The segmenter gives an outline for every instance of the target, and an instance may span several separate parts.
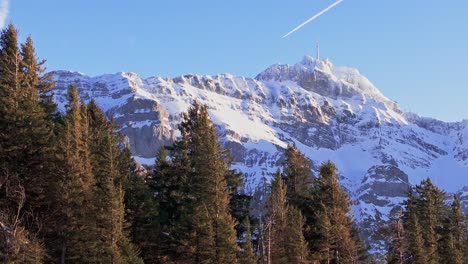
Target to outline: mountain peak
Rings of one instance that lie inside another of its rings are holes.
[[[338,66],[334,66],[328,59],[318,60],[311,56],[306,55],[300,62],[293,65],[285,64],[274,64],[256,76],[255,79],[265,82],[294,83],[307,90],[328,97],[335,99],[355,99],[364,101],[373,100],[378,103],[382,103],[388,108],[400,111],[397,104],[383,95],[370,81],[355,68]]]

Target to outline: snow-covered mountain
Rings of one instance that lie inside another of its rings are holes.
[[[403,112],[395,102],[385,97],[368,79],[352,68],[334,66],[327,60],[319,61],[307,56],[301,62],[291,66],[278,64],[271,66],[255,78],[249,78],[224,74],[212,76],[186,75],[170,79],[155,77],[144,79],[133,73],[121,73],[91,77],[76,72],[60,71],[55,73],[56,86],[54,91],[56,101],[62,110],[66,102],[66,92],[70,84],[74,83],[85,100],[93,99],[122,127],[121,132],[127,136],[136,159],[143,164],[152,164],[158,147],[168,144],[178,136],[177,125],[180,120],[179,113],[186,111],[194,99],[209,106],[210,116],[219,129],[222,142],[231,149],[236,159],[235,167],[246,174],[247,191],[251,192],[281,166],[284,147],[293,143],[312,160],[316,170],[323,161],[331,160],[337,165],[342,184],[357,202],[354,208],[355,217],[375,250],[383,249],[377,230],[388,217],[392,208],[404,199],[409,186],[429,177],[439,186],[450,193],[460,192],[465,202],[465,211],[468,211],[468,121],[448,123]]]

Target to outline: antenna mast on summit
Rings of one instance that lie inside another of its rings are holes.
[[[316,57],[317,61],[320,61],[320,44],[319,39],[317,39],[316,46]]]

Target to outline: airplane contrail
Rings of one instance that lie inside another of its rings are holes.
[[[295,32],[304,26],[317,18],[331,9],[345,0],[338,0],[312,17],[295,28],[282,37],[283,38],[287,37],[288,36]]]

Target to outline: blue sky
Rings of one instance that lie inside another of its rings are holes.
[[[187,73],[206,74],[229,73],[252,77],[270,65],[278,62],[293,64],[301,60],[305,54],[314,54],[316,37],[320,38],[322,56],[327,57],[336,65],[356,67],[374,83],[385,95],[399,103],[404,110],[449,121],[468,120],[468,1],[458,0],[445,1],[399,0],[386,1],[346,0],[339,5],[286,39],[280,38],[287,32],[330,4],[335,0],[242,0],[230,1],[208,0],[132,1],[88,0],[74,1],[52,0],[33,1],[29,0],[10,1],[7,22],[12,22],[19,28],[23,40],[29,33],[33,37],[38,55],[48,60],[48,70],[65,69],[78,71],[91,75],[124,71],[133,71],[144,77],[157,75],[171,77]]]

